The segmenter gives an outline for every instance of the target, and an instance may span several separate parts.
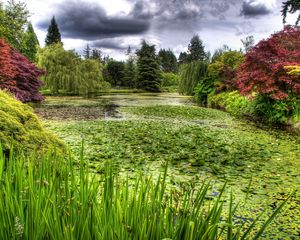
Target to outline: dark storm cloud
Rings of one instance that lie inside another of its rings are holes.
[[[124,40],[124,38],[120,37],[118,38],[114,38],[104,39],[93,41],[90,44],[91,47],[96,48],[105,49],[122,50],[120,51],[124,50],[125,53],[125,51],[129,46]],[[130,45],[131,49],[135,49],[140,45],[133,42],[130,42]]]
[[[244,1],[242,6],[241,15],[243,15],[246,17],[254,17],[262,15],[266,15],[271,13],[270,9],[266,8],[268,7],[262,3],[258,4],[257,4],[255,0],[247,0],[249,1]]]
[[[229,10],[231,6],[236,5],[241,5],[241,0],[229,0],[225,1],[221,0],[165,0],[126,0],[134,4],[133,11],[132,9],[131,15],[140,18],[153,18],[161,20],[180,21],[193,20],[203,18],[209,15],[220,17]]]
[[[105,39],[101,40],[93,41],[91,44],[91,46],[97,48],[112,49],[119,50],[123,50],[127,49],[128,46],[125,45],[124,42],[116,39]]]
[[[141,34],[147,31],[150,26],[150,22],[141,18],[137,18],[133,16],[116,16],[112,17],[107,15],[106,11],[97,3],[92,4],[81,0],[73,1],[64,1],[56,6],[55,16],[63,36],[68,38],[88,40],[95,40],[101,38],[106,38],[118,36]],[[39,28],[43,29],[47,29],[50,19],[45,19],[38,23]]]

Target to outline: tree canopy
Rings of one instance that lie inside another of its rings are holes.
[[[45,40],[46,46],[48,46],[55,43],[61,43],[61,36],[56,20],[54,16],[53,16],[51,20],[51,22],[48,28],[48,30],[47,35]]]
[[[162,71],[167,72],[176,72],[177,70],[177,59],[175,55],[172,51],[171,49],[165,50],[167,49],[161,49],[158,54],[159,59],[160,63],[160,64]]]
[[[43,100],[43,97],[39,94],[39,89],[43,83],[38,79],[44,72],[39,69],[26,58],[15,49],[9,46],[7,42],[0,38],[0,89],[6,89],[11,92],[15,95],[17,99],[21,100],[22,102],[39,101]]]
[[[18,50],[22,52],[22,41],[25,33],[25,29],[28,23],[29,13],[26,6],[25,2],[17,2],[13,0],[10,0],[5,7],[0,2],[0,38],[4,39],[12,46]]]
[[[286,99],[291,94],[295,94],[299,96],[300,88],[300,83],[299,76],[288,75],[285,66],[292,66],[300,64],[300,28],[296,27],[286,26],[283,30],[274,34],[270,38],[261,41],[247,53],[245,61],[241,66],[238,72],[238,83],[242,94],[261,93],[268,96],[273,99],[277,100]]]
[[[69,94],[86,94],[90,92],[94,92],[102,90],[107,88],[108,84],[103,80],[102,71],[102,66],[99,61],[91,59],[87,59],[83,60],[72,50],[66,51],[60,43],[56,43],[39,50],[37,60],[40,67],[46,70],[47,74],[43,79],[46,88],[50,89],[51,93],[55,95],[61,92]]]
[[[288,13],[294,14],[295,13],[298,11],[299,11],[299,14],[295,24],[297,25],[300,21],[300,0],[288,0],[282,3],[282,10],[281,10],[283,18],[283,23],[286,23],[286,18]]]
[[[141,47],[137,52],[138,59],[137,63],[138,73],[137,78],[137,82],[138,88],[153,92],[159,92],[160,90],[161,78],[161,73],[159,67],[158,58],[156,54],[155,47],[154,45],[149,45],[146,41],[142,41]]]

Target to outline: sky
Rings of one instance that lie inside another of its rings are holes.
[[[30,18],[32,22],[41,45],[43,46],[47,31],[51,18],[55,15],[61,34],[65,49],[75,49],[80,55],[87,44],[94,48],[100,48],[103,53],[120,60],[124,59],[126,50],[130,45],[132,49],[137,49],[142,39],[156,45],[157,52],[160,48],[171,49],[178,56],[181,51],[186,51],[190,40],[197,33],[204,44],[206,51],[213,51],[225,44],[232,49],[238,50],[243,47],[241,40],[252,34],[256,42],[283,28],[282,17],[280,12],[282,1],[278,0],[41,0],[26,0],[26,4],[31,14]],[[293,24],[296,20],[296,15],[289,15],[287,22]]]

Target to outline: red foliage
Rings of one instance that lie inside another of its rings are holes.
[[[23,102],[38,101],[42,101],[43,97],[39,93],[39,89],[42,84],[42,82],[38,79],[44,72],[38,68],[16,50],[10,47],[4,40],[0,39],[0,89],[6,89],[14,94],[17,98]]]
[[[298,95],[300,92],[300,80],[299,76],[288,75],[284,66],[300,65],[300,28],[296,27],[286,26],[283,30],[272,35],[269,39],[261,41],[247,53],[245,61],[240,67],[237,74],[238,84],[240,91],[244,96],[253,93],[251,92],[261,93],[270,97],[276,100],[286,99],[290,93]]]

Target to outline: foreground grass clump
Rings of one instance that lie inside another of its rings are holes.
[[[213,200],[205,200],[209,193],[209,185],[203,184],[199,190],[195,190],[192,186],[177,190],[170,188],[166,180],[167,170],[155,181],[150,177],[140,175],[131,181],[127,180],[122,182],[118,176],[114,175],[110,167],[106,166],[104,175],[96,176],[91,174],[81,152],[78,169],[70,157],[68,163],[62,164],[62,159],[55,157],[50,153],[39,162],[33,157],[26,159],[11,155],[8,163],[4,157],[0,147],[0,189],[1,193],[0,204],[0,239],[119,239],[231,239],[257,239],[286,202],[285,200],[258,230],[253,230],[257,220],[245,227],[245,222],[239,225],[234,224],[234,214],[236,207],[233,206],[232,196],[229,200],[227,214],[224,216],[223,197],[224,187]]]
[[[10,95],[4,91],[0,91],[0,141],[3,146],[5,152],[8,152],[12,145],[18,150],[22,149],[25,150],[57,148],[62,149],[64,148],[64,144],[57,138],[44,130],[37,116],[33,112],[31,107],[20,102],[15,99]]]

